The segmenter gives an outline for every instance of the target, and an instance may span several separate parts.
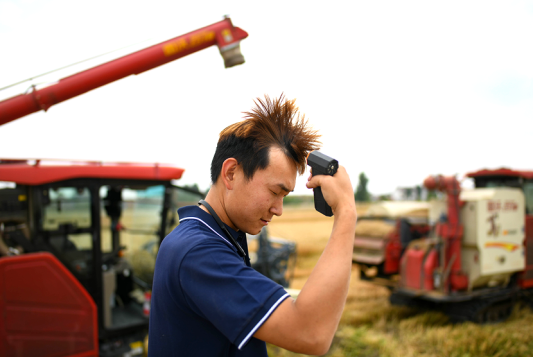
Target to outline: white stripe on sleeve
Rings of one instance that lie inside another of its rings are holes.
[[[247,343],[250,338],[260,327],[264,322],[272,313],[281,303],[284,299],[290,296],[287,292],[286,294],[281,297],[270,309],[264,316],[249,333],[240,344],[238,347],[239,350]]]

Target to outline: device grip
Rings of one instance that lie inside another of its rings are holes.
[[[315,209],[319,212],[329,217],[333,216],[333,213],[331,208],[327,203],[322,193],[321,187],[317,187],[313,189],[314,195],[314,199]]]

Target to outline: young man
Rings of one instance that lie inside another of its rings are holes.
[[[306,354],[321,355],[328,351],[341,316],[347,293],[352,263],[353,240],[357,216],[352,185],[345,169],[341,165],[334,177],[318,175],[308,179],[307,188],[321,187],[324,197],[334,212],[334,223],[331,236],[323,253],[297,300],[290,298],[283,288],[250,267],[245,233],[257,234],[276,216],[282,215],[283,198],[295,188],[296,175],[305,173],[307,155],[318,148],[318,134],[307,127],[307,122],[299,114],[293,100],[288,101],[282,96],[276,99],[257,100],[255,109],[247,113],[244,121],[233,124],[222,131],[211,166],[212,186],[202,205],[179,208],[180,225],[163,240],[157,258],[154,276],[149,338],[149,356],[267,356],[265,341],[289,350]]]

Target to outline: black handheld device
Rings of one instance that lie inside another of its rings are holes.
[[[309,154],[307,161],[307,163],[312,169],[312,176],[319,175],[328,175],[332,176],[336,173],[339,166],[338,161],[318,151],[314,151]],[[327,203],[324,198],[322,192],[321,187],[313,188],[315,209],[326,216],[331,217],[333,214],[331,207]]]

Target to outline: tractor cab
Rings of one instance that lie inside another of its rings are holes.
[[[176,211],[178,207],[195,204],[203,197],[200,192],[175,186],[170,182],[181,177],[183,170],[179,168],[128,164],[76,163],[67,165],[54,163],[50,165],[40,162],[17,162],[3,161],[0,167],[0,258],[39,252],[48,252],[58,259],[78,281],[92,298],[98,308],[98,332],[101,355],[117,355],[143,353],[140,344],[146,336],[148,327],[149,302],[153,272],[158,247],[163,238],[178,224]],[[32,292],[32,277],[17,284],[25,287],[28,293],[38,296],[39,292]]]

